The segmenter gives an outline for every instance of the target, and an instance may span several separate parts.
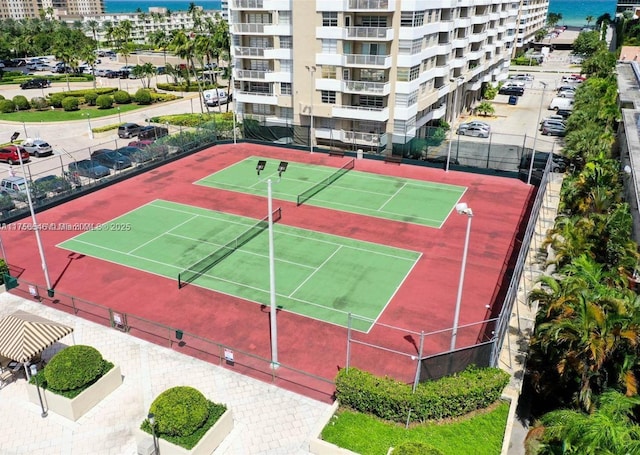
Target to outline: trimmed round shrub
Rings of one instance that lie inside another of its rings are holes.
[[[84,98],[86,102],[87,103],[91,106],[92,106],[96,105],[96,101],[99,95],[95,92],[88,92],[84,94]]]
[[[120,91],[116,91],[113,95],[113,98],[117,104],[126,104],[131,103],[131,97],[129,93],[125,91],[119,90]]]
[[[150,406],[150,412],[155,415],[156,426],[158,433],[173,436],[188,436],[192,434],[202,426],[206,421],[209,415],[209,409],[208,402],[204,395],[195,388],[186,386],[178,386],[165,391],[158,396]]]
[[[134,97],[135,102],[142,105],[148,105],[152,103],[152,96],[149,90],[145,89],[139,89],[136,93]]]
[[[0,100],[0,112],[5,113],[10,113],[15,111],[16,109],[15,103],[11,100],[3,99],[4,100]]]
[[[47,100],[45,98],[41,97],[35,97],[31,99],[30,104],[33,109],[39,110],[43,110],[47,108],[48,108],[49,104]]]
[[[100,109],[104,109],[111,108],[113,104],[113,99],[111,95],[103,94],[104,95],[99,95],[96,100],[96,104]]]
[[[103,375],[105,367],[105,362],[100,352],[91,346],[81,345],[76,345],[68,347],[56,354],[44,368],[44,375],[48,386],[52,389],[60,391],[75,390],[90,384]]]
[[[67,96],[63,93],[54,93],[49,96],[49,99],[50,105],[56,108],[60,108],[62,107],[62,103],[63,99]]]
[[[393,451],[393,455],[444,455],[443,452],[425,443],[416,441],[409,441],[398,444]]]
[[[78,98],[74,97],[67,97],[62,100],[62,106],[65,112],[66,111],[73,111],[78,110],[79,102]]]
[[[0,95],[0,100],[4,100],[6,98],[2,95]]]
[[[21,95],[16,95],[12,99],[15,105],[18,110],[28,110],[30,109],[30,105],[28,100],[25,96]]]

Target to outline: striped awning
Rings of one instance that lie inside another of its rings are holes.
[[[22,363],[27,362],[48,347],[65,336],[73,332],[73,328],[27,312],[18,311],[0,320],[0,355]]]

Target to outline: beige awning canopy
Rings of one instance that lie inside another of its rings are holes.
[[[27,362],[48,347],[65,336],[73,332],[73,328],[24,311],[18,311],[0,320],[0,355],[21,363]]]

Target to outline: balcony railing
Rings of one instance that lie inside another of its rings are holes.
[[[234,0],[234,7],[237,9],[264,9],[263,4],[263,0]]]
[[[236,91],[237,94],[245,95],[258,96],[266,96],[264,97],[270,96],[274,96],[274,93],[269,93],[253,91]]]
[[[388,8],[389,4],[388,0],[349,0],[348,9],[367,10],[385,10]]]
[[[270,23],[241,23],[239,24],[234,24],[234,28],[235,32],[240,34],[247,33],[264,33],[264,27],[266,26],[273,25]]]
[[[352,142],[372,144],[378,144],[380,141],[380,135],[376,133],[367,133],[351,131],[343,130],[343,137],[345,142]]]
[[[235,55],[240,57],[244,56],[251,57],[264,57],[264,50],[272,50],[272,47],[267,48],[249,47],[235,47]]]
[[[238,69],[237,72],[236,78],[239,79],[265,79],[266,75],[269,71],[247,70],[242,70]]]
[[[334,106],[342,109],[346,109],[359,111],[366,112],[381,112],[385,110],[387,108],[383,107],[373,107],[363,106],[347,105],[343,105],[341,106]]]
[[[387,27],[347,27],[347,38],[372,38],[385,39],[387,35],[388,30],[391,30]]]
[[[376,55],[354,54],[346,54],[346,64],[352,65],[381,66],[385,66],[386,59],[390,56],[382,55]]]
[[[362,81],[357,81],[345,80],[344,83],[346,91],[361,92],[373,93],[380,94],[384,93],[385,87],[389,84],[387,83],[368,82]]]

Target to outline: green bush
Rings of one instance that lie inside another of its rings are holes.
[[[387,377],[381,378],[364,371],[354,368],[340,370],[336,379],[336,392],[338,400],[344,405],[361,412],[373,414],[383,419],[398,422],[406,422],[409,415],[412,421],[419,422],[461,416],[475,410],[485,408],[500,398],[501,394],[509,379],[509,375],[498,368],[485,368],[481,369],[471,366],[463,372],[434,381],[425,382],[418,385],[414,394],[411,386]]]
[[[4,100],[6,98],[2,95],[0,95],[0,100]]]
[[[207,400],[201,392],[194,388],[186,386],[177,386],[169,389],[160,394],[151,405],[150,410],[155,416],[157,430],[159,434],[164,434],[172,436],[187,436],[194,433],[197,429],[201,427],[207,419],[209,414]]]
[[[78,389],[83,387],[93,382],[103,375],[108,369],[107,364],[98,350],[90,346],[82,345],[74,345],[66,348],[56,354],[44,368],[44,374],[48,388],[58,391],[64,391]]]
[[[12,99],[17,109],[22,111],[23,110],[29,110],[31,106],[30,105],[28,100],[25,96],[21,95],[16,95]]]
[[[0,112],[4,113],[8,113],[15,112],[16,108],[15,104],[12,100],[8,100],[4,99],[0,101]]]
[[[148,89],[143,89],[141,88],[135,93],[134,98],[137,103],[143,105],[147,105],[151,104],[153,100],[151,94]]]
[[[443,452],[425,443],[420,442],[416,441],[408,441],[399,444],[395,447],[393,451],[393,455],[444,455]]]
[[[98,97],[99,96],[97,92],[93,91],[84,94],[84,98],[87,103],[91,106],[95,106],[96,105],[96,101]]]
[[[197,84],[193,83],[188,86],[185,84],[162,83],[158,83],[157,86],[158,89],[167,91],[188,92],[198,92],[199,88]],[[213,85],[211,86],[207,86],[207,89],[212,88],[217,88]]]
[[[62,103],[66,96],[64,93],[54,93],[49,95],[49,99],[50,105],[54,107],[55,108],[60,108],[62,107]]]
[[[39,110],[43,110],[49,107],[49,103],[48,102],[45,98],[41,97],[35,97],[31,99],[30,104],[33,109]]]
[[[127,104],[131,103],[131,97],[129,93],[125,91],[119,90],[114,93],[113,96],[114,101],[118,104]]]
[[[96,104],[100,109],[104,109],[111,108],[113,104],[113,100],[112,96],[107,94],[102,94],[104,95],[99,95],[96,100]]]
[[[75,97],[65,97],[62,101],[62,106],[65,112],[66,111],[73,111],[78,110],[79,103],[79,99]]]

